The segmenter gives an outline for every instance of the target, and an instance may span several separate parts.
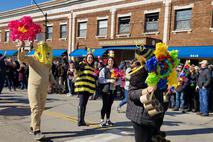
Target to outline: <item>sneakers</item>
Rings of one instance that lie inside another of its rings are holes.
[[[178,108],[174,108],[173,111],[179,111],[179,109]]]
[[[121,107],[118,106],[116,109],[119,114],[121,111]]]
[[[107,125],[105,124],[107,123],[102,120],[100,123],[100,127],[106,127]]]
[[[33,132],[33,128],[31,126],[30,129],[29,133],[30,135],[35,134]]]
[[[41,131],[37,131],[35,132],[34,133],[34,139],[37,140],[41,140],[45,138],[45,135],[40,132]]]
[[[106,126],[113,126],[115,124],[113,123],[109,120],[106,121]]]

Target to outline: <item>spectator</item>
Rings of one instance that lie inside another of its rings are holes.
[[[209,115],[208,102],[209,104],[208,100],[209,94],[211,83],[211,73],[209,69],[207,68],[208,62],[207,60],[202,60],[204,61],[200,62],[201,68],[200,74],[199,75],[197,85],[198,85],[197,88],[199,88],[199,95],[200,109],[198,114],[203,116],[207,116]]]
[[[197,91],[196,90],[196,86],[198,77],[198,73],[196,71],[195,66],[192,65],[190,68],[190,74],[191,72],[190,79],[190,84],[189,93],[186,95],[188,95],[192,98],[189,98],[193,101],[188,103],[191,103],[189,104],[193,112],[197,112],[199,109],[199,96]]]
[[[5,55],[2,55],[0,52],[0,93],[1,95],[4,85],[6,72],[6,68],[5,61],[4,62],[5,58]]]
[[[24,90],[22,89],[26,88],[25,81],[24,83],[25,78],[25,74],[24,76],[25,70],[25,65],[22,63],[21,62],[20,68],[18,70],[18,78],[20,85],[20,89]]]
[[[101,119],[100,126],[102,127],[111,126],[115,124],[111,122],[110,118],[111,112],[111,108],[114,100],[115,86],[115,80],[116,79],[112,78],[112,73],[115,68],[115,61],[113,57],[109,57],[108,59],[107,66],[102,69],[99,74],[99,83],[103,85],[100,86],[102,86],[101,91],[103,103],[101,111]],[[106,114],[106,121],[104,121],[105,116]]]
[[[72,96],[74,92],[74,88],[75,76],[75,69],[73,61],[70,61],[69,63],[69,67],[67,73],[67,81],[69,93],[66,95],[71,96]]]

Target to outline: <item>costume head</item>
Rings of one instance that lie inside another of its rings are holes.
[[[141,65],[144,65],[146,60],[152,57],[154,54],[153,55],[154,49],[150,48],[146,48],[145,46],[136,46],[138,47],[135,53],[135,58],[139,61]]]
[[[41,41],[41,43],[40,41],[35,49],[35,51],[34,55],[36,59],[40,62],[44,64],[48,64],[51,65],[52,63],[52,51],[51,49],[45,42]]]

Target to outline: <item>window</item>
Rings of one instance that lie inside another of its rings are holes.
[[[98,24],[97,35],[100,36],[107,36],[108,20],[104,19],[106,20],[98,20]]]
[[[34,40],[39,41],[45,40],[44,39],[44,33],[40,33],[36,34],[36,39]]]
[[[191,28],[191,23],[192,13],[192,9],[186,9],[182,10],[178,10],[176,11],[175,24],[175,30],[190,30]]]
[[[5,42],[9,42],[9,31],[5,31]]]
[[[52,39],[53,31],[53,26],[48,26],[47,29],[47,39]]]
[[[128,17],[119,17],[119,34],[128,34],[130,31],[130,16],[126,16]]]
[[[212,14],[211,19],[212,17],[211,22],[211,28],[213,28],[213,12],[212,10]]]
[[[158,27],[159,13],[149,13],[151,14],[146,14],[145,17],[145,32],[154,32],[158,31]]]
[[[64,25],[60,25],[60,38],[66,38],[67,36],[67,24],[62,24]]]
[[[87,29],[87,22],[79,22],[78,25],[78,37],[86,37]]]

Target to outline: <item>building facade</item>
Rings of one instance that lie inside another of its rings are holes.
[[[202,46],[213,46],[213,0],[131,0],[53,0],[51,1],[40,4],[41,9],[48,15],[47,34],[47,43],[54,49],[66,49],[69,53],[77,49],[98,48],[110,48],[114,49],[119,53],[120,59],[128,59],[129,55],[133,56],[134,52],[129,52],[129,46],[133,46],[136,44],[147,44],[144,39],[148,38],[161,40],[171,46],[193,47]],[[27,15],[32,16],[34,20],[43,26],[44,18],[42,14],[35,5],[26,7],[0,13],[0,50],[16,49],[15,44],[9,40],[9,31],[7,25],[10,20],[14,20]],[[199,55],[189,55],[189,58],[199,58]],[[38,40],[42,38],[42,33],[37,38]],[[115,48],[118,46],[122,46],[124,48]]]

